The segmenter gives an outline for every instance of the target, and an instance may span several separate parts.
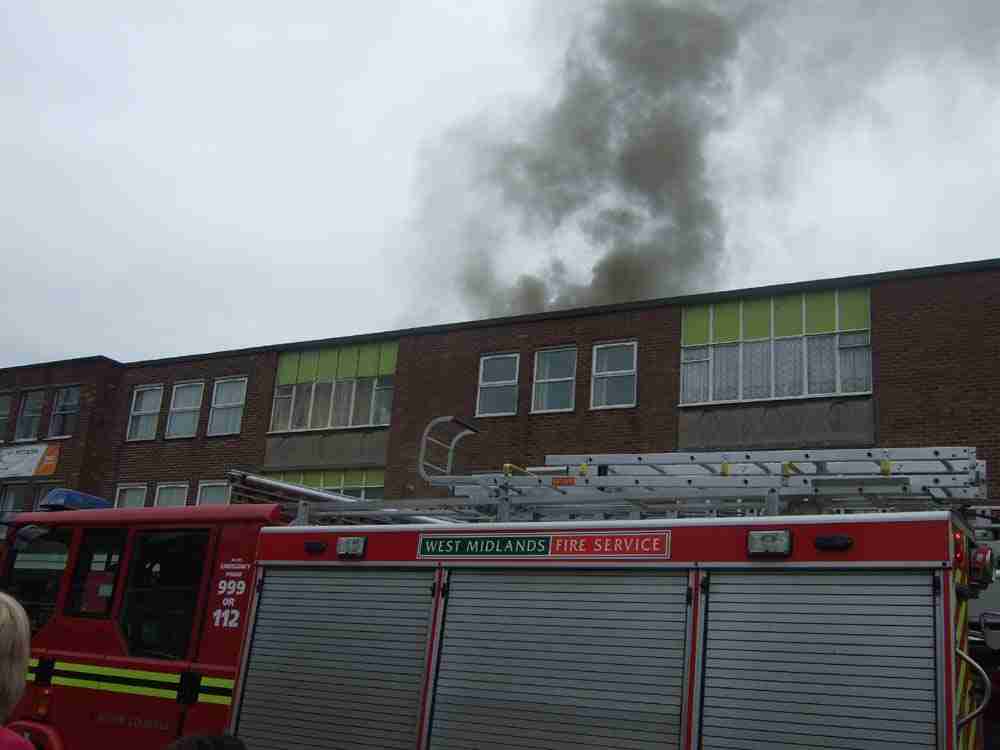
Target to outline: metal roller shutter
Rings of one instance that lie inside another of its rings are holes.
[[[909,750],[937,747],[934,597],[930,572],[749,572],[712,574],[709,589],[702,717],[702,747],[706,750],[835,748],[839,750]]]
[[[432,572],[327,568],[323,569],[270,569],[266,572],[255,623],[236,732],[254,750],[286,750],[290,747],[319,749],[414,748],[416,741],[420,697],[425,668],[425,655],[432,604]]]
[[[434,750],[541,750],[563,748],[677,748],[679,744],[687,607],[687,575],[675,572],[454,572],[451,576],[434,702],[430,747]]]

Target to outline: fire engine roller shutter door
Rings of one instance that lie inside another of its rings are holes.
[[[546,750],[614,747],[626,750],[677,748],[679,744],[687,607],[687,573],[616,572],[460,571],[451,574],[433,708],[430,747],[435,750]]]
[[[911,750],[937,747],[934,597],[930,572],[751,572],[711,574],[708,599],[702,719],[703,750],[835,748],[839,750]]]
[[[412,750],[416,743],[419,708],[432,603],[433,572],[333,568],[311,569],[271,568],[266,571],[254,628],[236,732],[252,750],[405,748]]]

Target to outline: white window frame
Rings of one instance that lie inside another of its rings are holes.
[[[6,443],[6,435],[10,432],[11,422],[17,420],[12,420],[11,416],[15,408],[17,393],[10,391],[6,391],[4,392],[0,392],[0,398],[5,397],[10,397],[10,403],[7,412],[3,420],[7,425],[6,429],[0,429],[0,444]],[[16,430],[16,424],[14,426]]]
[[[210,437],[238,435],[242,433],[243,419],[248,393],[248,376],[242,375],[240,376],[230,376],[214,380],[213,385],[212,403],[211,405],[208,423],[206,429],[206,435]],[[240,408],[240,422],[239,429],[234,432],[212,432],[212,417],[216,409],[233,408],[237,406]],[[217,404],[216,402],[219,386],[226,383],[242,381],[244,385],[242,400],[238,403]]]
[[[68,433],[64,432],[57,434],[52,432],[57,416],[72,414],[78,414],[78,419],[82,409],[82,388],[78,385],[69,385],[55,388],[53,398],[53,405],[49,420],[49,432],[48,439],[62,439],[72,437],[73,433]],[[64,407],[60,409],[59,394],[75,387],[79,393],[75,411],[67,410]],[[0,436],[0,441],[2,441],[2,436]]]
[[[387,427],[391,425],[391,411],[388,422],[380,423],[374,422],[375,405],[378,393],[387,390],[395,391],[395,375],[360,376],[330,380],[316,380],[309,383],[288,384],[275,387],[272,397],[271,415],[268,428],[268,434],[274,434],[360,429],[376,427]],[[332,383],[333,386],[325,426],[312,427],[311,423],[315,410],[315,386],[320,383]],[[357,397],[358,381],[371,378],[373,384],[369,407],[369,421],[365,423],[352,424]],[[302,385],[310,385],[309,395],[310,403],[305,427],[292,427],[292,419],[295,412],[298,389]],[[274,429],[274,417],[277,407],[277,391],[278,387],[292,387],[291,396],[285,396],[289,403],[289,418],[287,427]],[[350,387],[350,394],[348,410],[348,425],[334,425],[333,420],[338,390]],[[393,377],[394,381],[391,388],[378,386],[379,380],[385,377]]]
[[[145,502],[148,495],[148,487],[147,483],[123,483],[116,486],[114,507],[117,508],[126,507],[120,505],[121,496],[122,490],[139,489],[143,489],[143,507],[145,507]]]
[[[476,406],[476,418],[483,418],[516,416],[519,398],[518,388],[520,367],[520,352],[502,352],[480,356]],[[481,413],[482,388],[508,387],[515,386],[514,411],[508,412]],[[484,387],[483,376],[486,361],[494,359],[505,359],[511,357],[515,358],[514,380],[488,382]]]
[[[32,389],[23,391],[21,395],[14,427],[15,433],[14,442],[19,443],[36,442],[39,438],[39,436],[42,432],[42,417],[45,411],[46,389]],[[22,417],[27,399],[31,396],[40,393],[42,396],[39,411],[37,415],[38,420],[38,424],[34,434],[29,437],[17,437],[19,425]]]
[[[126,425],[126,442],[135,442],[155,440],[159,430],[159,416],[162,409],[162,400],[164,385],[161,383],[136,386],[133,389],[128,419]],[[156,419],[152,437],[134,437],[130,436],[132,420],[134,416],[148,416],[155,415]],[[155,410],[140,412],[136,412],[135,408],[138,394],[146,391],[160,389],[160,396]]]
[[[195,423],[194,433],[189,434],[170,434],[170,417],[175,413],[186,413],[195,412],[200,418],[200,413],[203,405],[205,385],[205,381],[201,380],[177,382],[173,384],[170,403],[164,433],[164,439],[180,439],[196,437],[198,432],[198,419]],[[198,385],[201,387],[197,407],[179,408],[175,408],[174,404],[178,388],[188,387]]]
[[[705,344],[686,346],[682,345],[680,349],[703,348],[708,349],[709,373],[708,377],[709,401],[680,402],[683,386],[678,394],[678,407],[683,408],[735,404],[839,398],[873,396],[873,388],[861,391],[842,391],[840,367],[841,335],[867,334],[869,339],[868,348],[872,348],[872,329],[870,317],[868,327],[861,329],[840,329],[839,289],[834,289],[835,328],[834,332],[806,333],[806,321],[805,292],[800,293],[801,301],[802,333],[790,336],[775,336],[774,331],[774,296],[770,297],[771,334],[769,338],[742,339],[744,299],[739,300],[740,338],[737,342],[721,342],[739,345],[739,385],[740,399],[712,400],[714,388],[714,347],[720,344],[710,341]],[[758,343],[770,341],[771,397],[743,398],[743,343]],[[776,396],[775,361],[775,342],[783,340],[802,340],[802,394],[789,396]],[[808,393],[808,349],[809,339],[822,336],[834,336],[834,363],[835,391],[826,393]],[[709,322],[710,340],[714,322],[714,303],[709,303]],[[681,379],[683,379],[684,361],[681,355]],[[862,348],[860,344],[843,348]],[[874,371],[869,379],[874,383]]]
[[[536,350],[535,355],[531,399],[531,408],[530,413],[535,414],[560,413],[574,412],[575,408],[576,381],[579,353],[577,345],[565,345]],[[538,385],[567,381],[572,383],[571,394],[571,403],[568,408],[550,409],[535,409],[536,394],[535,389]],[[539,357],[543,354],[561,351],[570,351],[574,352],[573,365],[573,375],[568,377],[540,379],[538,375]]]
[[[167,488],[181,487],[184,488],[185,494],[185,501],[183,505],[179,506],[164,506],[167,507],[185,507],[188,505],[190,486],[188,482],[164,482],[160,483],[157,483],[154,496],[154,507],[160,507],[159,503],[161,490]]]
[[[634,340],[627,340],[608,342],[593,345],[592,350],[591,384],[590,395],[590,410],[626,409],[637,407],[638,393],[638,341]],[[594,400],[596,389],[596,382],[598,378],[627,376],[633,375],[635,384],[633,398],[631,404],[619,404],[595,406]],[[596,369],[597,353],[599,349],[623,346],[624,345],[631,345],[633,352],[633,366],[631,370],[610,371],[598,373]]]
[[[201,480],[198,484],[198,489],[196,499],[196,505],[202,505],[202,490],[206,487],[224,486],[227,489],[225,502],[222,505],[229,505],[231,501],[231,488],[229,482],[225,480]]]

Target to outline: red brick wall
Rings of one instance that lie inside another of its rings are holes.
[[[176,361],[131,365],[124,371],[108,436],[116,445],[115,472],[104,483],[104,495],[113,497],[117,485],[123,483],[147,483],[147,504],[152,504],[157,482],[185,482],[189,483],[188,502],[194,504],[199,480],[223,480],[228,469],[257,469],[263,461],[266,433],[268,428],[276,362],[276,356],[270,352],[246,355],[192,358]],[[240,435],[207,437],[214,379],[232,376],[248,376],[247,394]],[[191,438],[164,439],[173,383],[204,379],[205,387],[196,436]],[[163,384],[164,389],[155,440],[126,442],[126,432],[134,387],[148,384]]]
[[[107,422],[110,396],[114,391],[121,368],[120,364],[104,358],[87,358],[31,367],[22,367],[0,370],[0,393],[12,393],[14,400],[8,432],[0,437],[9,446],[13,439],[17,415],[22,403],[22,396],[29,391],[44,390],[45,398],[38,438],[38,442],[51,442],[60,446],[60,454],[55,474],[47,477],[9,479],[2,483],[43,482],[90,492],[99,492],[101,476],[109,471],[112,452],[110,443],[99,439]],[[51,441],[47,439],[56,388],[77,384],[81,389],[81,402],[78,426],[72,437]]]
[[[1000,496],[1000,339],[1000,270],[926,278],[884,281],[872,290],[874,388],[878,413],[878,444],[882,446],[976,446],[980,458],[988,459],[991,496]]]
[[[462,470],[496,468],[505,461],[523,465],[541,465],[547,453],[601,451],[633,452],[675,450],[677,438],[676,404],[679,397],[680,308],[666,307],[658,309],[617,313],[571,319],[552,320],[406,337],[400,342],[385,493],[390,497],[427,495],[428,489],[419,481],[416,469],[421,433],[431,418],[445,414],[471,418],[475,413],[480,355],[493,352],[520,352],[518,416],[490,417],[475,420],[482,432],[461,444]],[[632,339],[638,340],[638,404],[636,408],[601,410],[589,409],[593,344]],[[555,414],[530,414],[535,351],[568,343],[578,346],[575,411]]]

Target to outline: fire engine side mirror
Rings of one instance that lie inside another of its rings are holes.
[[[979,620],[980,627],[983,639],[986,644],[992,651],[996,651],[1000,650],[1000,612],[992,611],[988,611],[981,614]]]

